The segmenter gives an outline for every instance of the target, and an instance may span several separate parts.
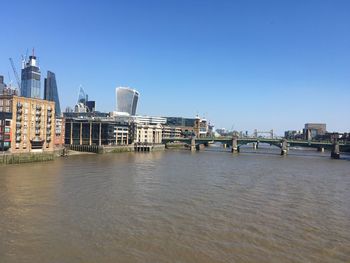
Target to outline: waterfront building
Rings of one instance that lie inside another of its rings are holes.
[[[41,74],[40,69],[37,64],[37,61],[34,51],[32,56],[29,56],[29,60],[24,62],[24,64],[21,73],[21,87],[20,94],[22,97],[33,98],[40,98],[41,90],[41,81],[40,83]]]
[[[56,118],[55,121],[55,129],[54,146],[56,147],[60,147],[65,144],[65,139],[64,141],[65,135],[65,119],[63,118]]]
[[[123,121],[113,118],[104,118],[86,117],[84,118],[66,118],[65,123],[65,144],[72,145],[88,145],[92,146],[113,145],[125,145],[129,144],[129,122]]]
[[[62,116],[61,115],[60,103],[57,86],[55,74],[53,72],[49,71],[47,71],[47,77],[45,78],[44,85],[44,100],[54,101],[55,103],[55,111],[56,117]]]
[[[173,126],[163,125],[162,128],[162,137],[165,138],[181,138],[182,136],[182,131],[181,127]]]
[[[52,151],[54,146],[55,126],[55,102],[32,98],[20,97],[12,95],[2,95],[0,98],[0,111],[11,113],[12,117],[11,126],[10,128],[11,132],[10,136],[11,140],[9,151],[13,153],[33,152]]]
[[[139,96],[139,92],[133,89],[126,87],[119,87],[117,88],[116,89],[116,97],[117,107],[116,105],[117,112],[121,112],[126,113],[133,116],[136,114],[138,100]]]
[[[140,116],[133,116],[130,129],[130,135],[131,143],[136,143],[157,144],[161,144],[162,140],[163,125],[166,123],[166,119],[162,117]]]
[[[3,107],[2,106],[3,101],[1,99],[0,102],[0,151],[4,152],[11,148],[11,135],[12,113],[2,111]]]

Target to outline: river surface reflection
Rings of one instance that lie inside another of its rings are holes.
[[[45,163],[3,166],[0,171],[0,262],[219,262],[350,262],[350,158],[331,160],[328,153],[320,153],[312,151],[291,151],[287,157],[281,157],[275,149],[260,149],[254,152],[247,147],[238,155],[233,155],[218,147],[209,147],[206,151],[191,153],[187,151],[167,151],[163,152],[73,156]]]

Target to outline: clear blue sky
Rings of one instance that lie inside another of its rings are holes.
[[[96,100],[98,111],[113,111],[115,106],[115,87],[120,85],[133,87],[141,92],[138,114],[193,117],[198,114],[212,121],[218,128],[223,127],[252,132],[254,128],[265,130],[273,128],[280,133],[288,129],[301,129],[306,122],[326,122],[328,130],[350,131],[349,107],[350,85],[350,0],[291,0],[193,1],[187,0],[131,1],[11,1],[1,2],[0,73],[8,80],[8,71],[14,79],[8,58],[12,57],[20,68],[20,55],[34,47],[39,58],[43,78],[47,70],[56,72],[62,109],[75,104],[79,85],[82,84],[91,99]]]

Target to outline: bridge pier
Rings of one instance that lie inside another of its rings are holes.
[[[318,147],[317,150],[319,152],[324,152],[325,151],[324,147]]]
[[[225,148],[227,148],[227,144],[223,143],[225,144],[222,144],[223,148],[227,149]]]
[[[191,140],[191,144],[190,148],[191,152],[192,152],[196,151],[196,147],[195,138],[192,138]]]
[[[334,142],[332,146],[331,157],[333,159],[339,159],[340,157],[340,149],[339,144],[338,142]]]
[[[253,150],[257,150],[258,146],[258,143],[257,142],[253,142],[253,146],[252,144],[253,148]]]
[[[286,139],[283,139],[281,142],[281,155],[287,155],[288,149],[288,144]]]
[[[237,138],[238,140],[237,136],[233,136],[232,139],[232,147],[231,151],[232,153],[239,152],[238,142]]]

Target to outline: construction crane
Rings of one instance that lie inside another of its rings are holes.
[[[20,84],[20,81],[19,76],[16,69],[12,58],[9,58],[14,74],[17,82],[18,88],[19,90],[21,86]]]

